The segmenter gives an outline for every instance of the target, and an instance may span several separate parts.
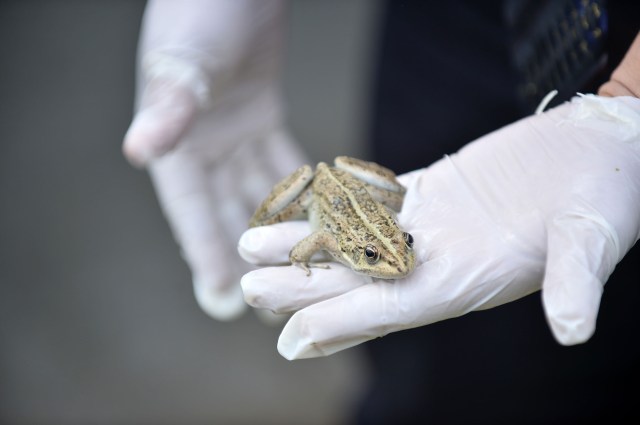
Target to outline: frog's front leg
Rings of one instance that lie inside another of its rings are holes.
[[[330,233],[322,231],[317,231],[298,242],[290,251],[289,258],[292,264],[301,268],[306,271],[307,276],[311,275],[310,267],[329,268],[328,264],[310,263],[311,256],[322,249],[331,253],[336,253],[340,251],[338,243],[334,236]]]

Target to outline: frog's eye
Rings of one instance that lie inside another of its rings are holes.
[[[403,232],[403,237],[406,244],[409,248],[413,248],[414,240],[411,234],[407,233],[408,232]]]
[[[371,245],[367,245],[364,250],[365,257],[367,262],[370,264],[374,264],[379,261],[380,257],[380,253],[379,251],[375,246]]]

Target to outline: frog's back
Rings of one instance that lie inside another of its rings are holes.
[[[376,234],[391,224],[394,220],[381,204],[375,202],[361,182],[349,173],[320,163],[317,168],[313,184],[313,190],[315,199],[312,223],[316,229],[328,231],[335,234],[340,234],[342,239],[341,244],[344,244],[347,249],[359,247],[376,238]],[[376,231],[372,231],[375,227]]]

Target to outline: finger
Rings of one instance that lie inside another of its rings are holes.
[[[215,166],[210,172],[209,179],[212,199],[216,206],[221,227],[230,246],[235,246],[242,233],[248,228],[249,221],[255,207],[251,208],[248,206],[242,196],[242,187],[245,183],[247,176],[243,175],[243,171],[239,164],[240,159],[233,155],[229,160]],[[245,264],[240,258],[237,259]]]
[[[236,284],[227,285],[219,282],[236,282],[235,276],[223,277],[216,273],[200,273],[193,276],[193,285],[195,298],[200,308],[211,317],[217,320],[224,321],[231,321],[241,316],[246,311],[246,304],[244,303],[240,285]]]
[[[309,306],[294,314],[281,333],[278,345],[279,352],[287,359],[295,359],[325,356],[392,332],[425,325],[465,314],[469,312],[501,304],[519,298],[532,292],[531,281],[540,282],[540,276],[533,271],[523,270],[517,267],[501,271],[500,265],[493,262],[484,265],[469,273],[470,268],[455,263],[458,259],[444,255],[420,263],[412,275],[404,279],[393,281],[377,281],[361,285],[352,290]],[[254,291],[259,292],[261,288],[255,287]],[[324,280],[319,285],[327,284]]]
[[[123,151],[126,157],[133,165],[140,166],[147,165],[150,160],[159,157],[175,147],[192,123],[198,111],[198,103],[195,95],[189,89],[177,85],[168,80],[150,82],[143,97],[142,107],[135,116],[124,138]]]
[[[312,268],[309,276],[300,268],[293,266],[264,268],[247,273],[242,279],[241,283],[245,301],[250,305],[257,308],[268,309],[276,313],[286,313],[296,311],[308,306],[337,296],[370,282],[370,278],[356,274],[350,269],[339,264],[331,263],[329,269]]]
[[[258,265],[264,265],[285,264],[289,263],[289,253],[292,247],[299,241],[311,233],[311,229],[308,221],[292,221],[290,222],[252,228],[243,233],[238,243],[238,251],[241,257],[247,262]]]
[[[227,240],[218,221],[218,213],[209,190],[205,170],[195,161],[183,154],[173,154],[153,164],[150,171],[160,202],[176,239],[181,248],[182,254],[192,273],[196,297],[203,310],[213,317],[222,320],[229,320],[238,316],[244,309],[239,283],[240,273],[235,267],[238,262],[233,243]]]
[[[548,253],[546,270],[543,285],[543,302],[548,322],[557,341],[564,345],[578,344],[587,341],[593,334],[604,284],[615,267],[618,249],[615,235],[604,222],[594,221],[593,217],[575,214],[556,218],[550,225],[548,231]]]
[[[288,360],[326,356],[386,334],[397,328],[399,308],[395,296],[402,283],[375,282],[355,289],[333,298],[312,305],[295,313],[285,326],[278,340],[278,352]]]

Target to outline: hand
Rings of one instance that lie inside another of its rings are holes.
[[[599,88],[598,95],[613,97],[618,96],[627,96],[640,97],[640,34],[638,34],[625,55],[622,61],[616,68],[608,81]]]
[[[548,322],[557,340],[564,345],[585,342],[593,333],[603,287],[613,269],[640,236],[640,99],[629,97],[607,98],[588,95],[539,115],[531,116],[479,139],[457,153],[423,169],[399,177],[408,189],[398,223],[414,237],[418,265],[413,274],[399,281],[381,281],[358,275],[336,263],[329,270],[313,269],[310,276],[292,266],[271,267],[252,271],[242,278],[245,300],[252,306],[280,313],[297,311],[287,323],[279,339],[278,350],[287,360],[328,355],[391,332],[424,325],[510,302],[540,289]],[[306,222],[290,222],[247,230],[240,240],[239,253],[254,264],[286,263],[290,247],[310,232]]]
[[[242,0],[218,1],[183,0],[179,2],[150,1],[145,12],[140,44],[137,112],[125,137],[123,149],[128,159],[136,165],[148,167],[162,207],[169,221],[182,253],[192,272],[195,294],[200,306],[215,319],[227,320],[238,316],[245,308],[239,284],[240,276],[249,269],[238,257],[235,249],[238,238],[247,225],[250,215],[274,183],[305,161],[303,155],[289,137],[282,123],[278,67],[282,37],[282,1],[255,2]]]

